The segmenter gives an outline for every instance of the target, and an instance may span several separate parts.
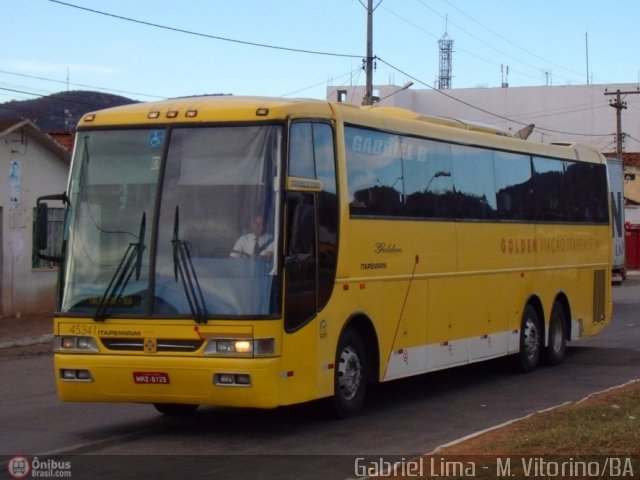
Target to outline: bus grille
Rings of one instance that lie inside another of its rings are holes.
[[[195,340],[157,339],[155,351],[160,352],[195,352],[202,346],[203,341],[199,339]],[[145,339],[117,338],[101,338],[101,341],[107,349],[115,351],[145,351]]]
[[[593,311],[593,324],[601,323],[605,321],[605,294],[606,270],[594,270]]]

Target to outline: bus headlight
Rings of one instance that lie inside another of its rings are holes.
[[[213,384],[219,386],[251,387],[251,376],[248,374],[217,373],[216,373],[213,377]]]
[[[86,369],[60,369],[60,379],[63,381],[86,382],[93,382],[93,378],[90,371]]]
[[[97,343],[93,337],[81,336],[55,336],[54,352],[81,352],[90,353],[99,351]]]
[[[204,355],[233,356],[249,357],[264,356],[272,356],[275,350],[275,340],[272,338],[266,338],[264,339],[215,339],[209,340],[204,351]]]

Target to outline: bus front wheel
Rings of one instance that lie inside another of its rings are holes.
[[[520,350],[517,356],[519,370],[525,373],[532,371],[537,367],[540,358],[542,346],[542,331],[541,322],[536,309],[529,303],[523,313],[520,332]]]
[[[367,380],[367,361],[364,346],[360,337],[354,329],[347,329],[341,336],[336,354],[333,405],[335,411],[340,418],[345,418],[357,414],[363,406],[366,392]]]

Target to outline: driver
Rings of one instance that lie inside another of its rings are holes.
[[[235,258],[246,257],[255,257],[270,258],[273,254],[273,236],[264,232],[264,222],[261,214],[256,214],[252,217],[251,224],[251,232],[245,234],[238,238],[229,256]]]

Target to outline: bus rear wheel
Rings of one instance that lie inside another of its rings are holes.
[[[366,394],[367,378],[367,361],[364,346],[360,337],[354,329],[347,329],[341,336],[336,354],[334,381],[334,391],[333,404],[335,413],[342,419],[357,414],[362,408]]]
[[[157,411],[163,414],[163,415],[176,417],[181,416],[187,416],[192,414],[200,405],[185,404],[163,403],[154,403],[153,405]]]
[[[517,356],[519,370],[525,373],[532,371],[537,367],[540,358],[542,347],[542,328],[540,319],[536,310],[531,304],[528,304],[523,313],[520,332],[520,350]]]
[[[549,332],[548,345],[545,350],[545,359],[548,364],[555,365],[562,363],[565,357],[567,336],[566,329],[566,322],[564,310],[559,302],[555,302],[552,309],[549,326]]]

